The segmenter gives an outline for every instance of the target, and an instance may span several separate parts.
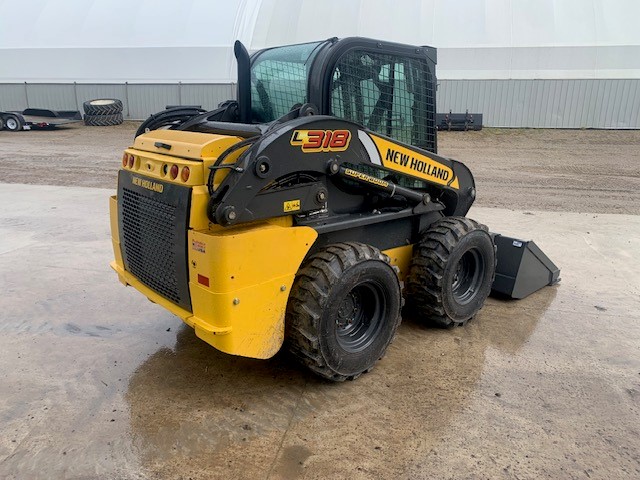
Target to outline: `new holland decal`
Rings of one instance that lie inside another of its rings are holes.
[[[132,179],[132,183],[137,186],[144,188],[148,190],[157,192],[162,194],[164,186],[160,183],[134,176],[133,175]]]
[[[425,155],[382,138],[375,135],[369,134],[370,137],[373,141],[380,154],[383,166],[390,169],[402,173],[421,178],[430,182],[451,187],[449,188],[459,189],[459,182],[451,168]]]
[[[351,138],[351,134],[349,130],[340,129],[342,130],[294,130],[290,142],[291,146],[299,146],[304,153],[327,152],[341,152],[347,150]]]

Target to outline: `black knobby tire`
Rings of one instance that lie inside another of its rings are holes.
[[[23,131],[24,123],[20,116],[10,114],[5,117],[4,124],[4,129],[11,131]]]
[[[121,100],[117,99],[95,99],[93,100],[85,101],[83,104],[83,108],[86,115],[113,115],[122,113],[123,109],[123,104]]]
[[[1,132],[4,128],[4,120],[0,115],[0,130]]]
[[[123,123],[123,117],[121,112],[117,114],[109,115],[84,115],[84,121],[85,125],[90,126],[112,126],[119,125]]]
[[[406,283],[405,295],[407,315],[421,320],[425,320],[437,326],[444,327],[462,325],[472,318],[482,307],[491,290],[496,268],[496,248],[486,226],[464,217],[446,217],[432,224],[415,247],[412,262]]]
[[[335,381],[352,380],[371,369],[377,360],[382,357],[393,338],[400,322],[400,310],[402,303],[400,284],[395,270],[389,263],[389,259],[374,247],[359,243],[338,243],[329,246],[311,256],[297,275],[289,299],[286,316],[286,334],[289,350],[314,372],[325,378]]]

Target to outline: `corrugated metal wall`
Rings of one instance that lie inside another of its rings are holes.
[[[22,110],[30,107],[60,110],[82,110],[83,101],[99,98],[117,98],[123,101],[125,118],[137,120],[145,119],[150,115],[162,110],[168,105],[200,105],[206,109],[214,109],[222,101],[235,98],[236,86],[232,84],[0,84],[0,110]]]
[[[438,112],[464,112],[483,113],[483,121],[486,126],[499,127],[640,129],[640,79],[618,79],[516,80],[439,80],[437,103]],[[35,107],[65,110],[72,109],[82,110],[82,102],[96,98],[120,98],[124,103],[125,118],[141,120],[163,109],[168,105],[201,105],[206,109],[213,109],[221,102],[235,97],[236,86],[232,84],[0,84],[0,110],[20,110],[30,107]]]
[[[512,80],[439,80],[437,100],[437,109],[439,113],[453,112],[464,113],[468,108],[469,112],[483,113],[483,123],[488,126],[499,127],[564,128],[585,128],[640,129],[640,79],[579,79],[556,80],[550,79],[528,80]]]

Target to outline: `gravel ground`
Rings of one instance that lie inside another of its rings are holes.
[[[354,381],[339,384],[323,381],[282,352],[266,362],[223,354],[201,341],[190,327],[131,288],[124,288],[108,266],[113,257],[106,200],[110,189],[0,184],[0,357],[0,480],[92,479],[109,480],[292,480],[347,479],[636,480],[640,479],[640,262],[640,216],[536,211],[535,216],[503,209],[473,207],[473,217],[498,231],[533,238],[562,269],[562,282],[518,302],[491,298],[468,326],[449,330],[429,328],[418,319],[404,318],[393,344],[371,372]]]
[[[640,214],[640,131],[496,129],[485,129],[479,132],[439,132],[439,149],[441,154],[461,161],[468,165],[475,176],[478,194],[477,206],[520,209],[604,213]],[[0,132],[0,178],[2,182],[114,188],[122,150],[131,144],[138,122],[126,122],[118,127],[86,127],[80,124],[50,131]]]
[[[0,379],[0,478],[10,479],[294,479],[346,478],[361,479],[634,479],[640,478],[640,270],[640,216],[603,214],[599,212],[640,214],[640,131],[485,130],[481,132],[444,132],[440,136],[441,153],[466,162],[476,176],[479,200],[471,215],[495,230],[522,238],[533,238],[562,269],[562,283],[517,302],[490,298],[471,324],[451,330],[429,329],[417,319],[404,319],[393,345],[372,372],[355,381],[337,385],[321,381],[282,353],[266,361],[230,356],[209,347],[175,316],[121,285],[107,265],[113,257],[106,198],[114,187],[122,149],[131,144],[137,124],[131,122],[118,127],[90,128],[79,125],[56,131],[0,132],[0,182],[62,185],[58,186],[0,185],[0,332],[0,364],[6,366]]]

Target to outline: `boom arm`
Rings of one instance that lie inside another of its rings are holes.
[[[415,207],[421,204],[433,203],[432,209],[443,210],[446,215],[465,215],[473,202],[475,194],[473,176],[463,164],[391,140],[363,129],[355,123],[326,116],[311,116],[298,118],[276,126],[254,141],[233,165],[218,165],[217,168],[229,168],[230,172],[211,195],[208,211],[210,221],[227,226],[261,219],[293,214],[319,214],[332,215],[370,211],[387,207]]]

